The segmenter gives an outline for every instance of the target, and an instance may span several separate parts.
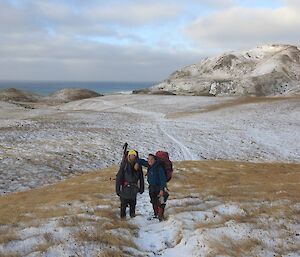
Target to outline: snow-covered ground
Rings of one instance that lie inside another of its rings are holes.
[[[119,199],[113,194],[114,182],[109,179],[115,174],[114,168],[78,176],[50,186],[0,198],[0,204],[4,205],[0,212],[1,216],[17,205],[17,210],[8,217],[0,216],[0,256],[53,257],[81,256],[85,257],[116,256],[180,257],[185,256],[208,257],[212,256],[271,257],[276,256],[295,257],[300,255],[299,192],[299,165],[269,164],[255,164],[217,161],[205,162],[176,162],[173,179],[169,182],[170,198],[167,202],[166,211],[166,220],[162,222],[151,218],[153,214],[147,190],[142,195],[138,195],[136,217],[125,221],[119,219]],[[268,176],[274,177],[268,181]]]
[[[167,220],[161,223],[157,220],[149,220],[152,214],[152,209],[147,195],[143,195],[138,200],[138,209],[139,215],[131,222],[140,228],[137,238],[134,239],[142,256],[149,256],[153,257],[157,256],[172,257],[191,256],[195,257],[216,256],[276,256],[281,252],[283,256],[295,257],[300,255],[300,239],[296,232],[300,230],[300,223],[296,224],[287,220],[285,216],[278,220],[266,215],[257,218],[258,223],[248,220],[248,222],[239,222],[236,218],[246,216],[246,212],[240,207],[240,203],[224,203],[214,200],[204,200],[198,195],[194,195],[190,198],[168,200],[167,209],[169,213]],[[177,206],[191,206],[195,209],[185,211],[178,213],[173,209]],[[272,205],[283,206],[284,202],[273,202]],[[262,203],[250,203],[254,206],[260,207]],[[228,220],[222,223],[224,216]],[[199,224],[203,224],[202,228]]]
[[[262,162],[267,161],[290,162],[300,162],[300,98],[286,98],[274,100],[247,101],[244,103],[235,98],[178,96],[125,95],[112,95],[72,102],[59,106],[50,107],[46,106],[41,106],[35,109],[28,109],[0,101],[0,193],[5,194],[11,192],[20,191],[59,181],[74,174],[100,169],[120,162],[123,142],[128,142],[131,147],[136,149],[144,156],[159,149],[167,150],[173,160],[188,160],[221,159]]]

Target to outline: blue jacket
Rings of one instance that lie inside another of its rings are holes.
[[[163,169],[162,165],[158,160],[151,166],[150,167],[147,161],[143,159],[139,159],[138,163],[143,166],[148,168],[147,175],[147,180],[149,184],[149,186],[159,186],[160,190],[163,190],[166,186],[167,181],[164,169]]]

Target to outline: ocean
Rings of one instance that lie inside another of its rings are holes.
[[[104,94],[108,94],[122,92],[126,92],[131,91],[137,89],[141,89],[149,87],[157,83],[155,82],[96,82],[73,82],[67,81],[69,82],[60,81],[56,82],[52,81],[50,82],[44,81],[40,82],[36,81],[0,81],[0,89],[11,88],[15,88],[20,90],[27,91],[40,95],[45,96],[64,88],[83,88],[88,89]]]

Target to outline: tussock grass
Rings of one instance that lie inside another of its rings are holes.
[[[230,108],[238,106],[250,104],[267,103],[281,101],[299,101],[300,97],[298,96],[288,96],[284,97],[243,97],[233,98],[224,102],[210,105],[205,107],[205,108],[196,109],[192,111],[177,112],[166,115],[167,118],[176,118],[193,115],[197,114],[202,113],[212,112],[228,108]]]
[[[1,254],[1,257],[22,257],[22,255],[18,253],[12,252],[9,253]]]
[[[54,243],[50,244],[52,243],[45,243],[37,245],[34,247],[33,253],[34,252],[45,253],[50,247],[54,245]]]
[[[226,236],[222,236],[221,240],[217,240],[211,243],[211,249],[214,249],[211,253],[207,255],[207,257],[222,256],[240,257],[243,256],[247,257],[252,256],[256,256],[252,254],[251,253],[251,249],[252,250],[258,246],[260,246],[260,241],[254,239],[250,239],[239,241],[234,241],[230,238]]]
[[[134,225],[120,220],[116,211],[119,205],[118,198],[114,196],[114,181],[116,166],[101,171],[78,176],[53,185],[0,197],[0,224],[7,228],[7,233],[0,233],[0,245],[19,239],[15,229],[32,225],[37,226],[45,220],[52,218],[57,218],[59,227],[75,228],[74,236],[79,242],[98,243],[103,246],[103,252],[98,256],[124,256],[123,248],[137,248],[132,239],[137,235],[138,228]],[[300,164],[281,164],[251,163],[220,161],[187,161],[174,164],[175,170],[174,176],[169,186],[170,190],[170,199],[179,199],[188,198],[203,199],[211,208],[215,207],[213,200],[217,203],[237,203],[239,207],[246,212],[242,214],[222,215],[216,212],[218,219],[202,223],[195,221],[194,229],[211,229],[225,226],[228,221],[232,220],[238,223],[247,223],[265,229],[272,225],[259,220],[258,217],[271,217],[278,220],[283,217],[294,222],[299,221],[299,210],[292,208],[294,204],[299,202],[300,196]],[[260,242],[252,239],[237,242],[225,237],[221,240],[210,242],[213,249],[212,255],[244,256],[246,252],[251,252],[256,246],[260,246]],[[188,201],[181,205],[172,206],[172,214],[188,211],[202,211],[204,207]],[[31,250],[42,252],[46,252],[49,247],[59,243],[54,240],[51,233],[44,233],[45,243],[37,246]],[[128,231],[127,236],[121,236],[115,232],[123,228]],[[182,239],[183,235],[179,232],[176,239],[177,245]],[[106,205],[111,208],[97,208],[98,205]]]
[[[208,199],[215,200],[225,203],[235,202],[245,211],[246,215],[238,215],[235,217],[229,217],[223,216],[223,223],[233,218],[239,222],[249,222],[261,215],[273,217],[278,219],[282,217],[295,221],[299,216],[299,211],[290,207],[299,202],[300,196],[300,164],[284,164],[276,163],[272,164],[266,163],[249,163],[222,161],[205,161],[203,162],[182,162],[176,164],[176,169],[180,170],[179,174],[174,174],[174,180],[176,183],[170,185],[172,191],[171,198],[179,198],[183,196],[188,197],[190,193],[197,194],[204,200]],[[174,209],[179,212],[189,210],[197,210],[197,207],[191,206],[184,206]],[[203,223],[198,226],[203,226]]]
[[[250,163],[223,161],[188,161],[186,162],[176,163],[176,168],[180,172],[174,174],[174,178],[170,184],[170,188],[176,195],[188,195],[192,192],[197,193],[203,197],[211,197],[220,198],[226,202],[231,201],[242,202],[267,201],[288,200],[294,203],[298,202],[300,198],[300,164],[260,163]]]
[[[206,210],[212,213],[212,218],[201,221],[195,222],[194,229],[203,231],[227,227],[226,223],[230,221],[240,224],[244,223],[255,229],[266,231],[274,230],[281,231],[278,235],[278,239],[285,243],[291,234],[290,229],[280,222],[283,219],[291,224],[299,223],[300,211],[292,206],[300,201],[300,164],[266,163],[250,163],[223,161],[188,161],[175,164],[175,170],[177,170],[170,184],[171,194],[170,199],[193,198],[197,195],[207,205],[210,201],[222,204],[235,204],[245,212],[237,213],[231,215],[219,213],[213,209],[214,203]],[[251,237],[237,241],[225,235],[220,239],[211,239],[209,245],[212,250],[209,256],[255,256],[255,248],[261,249],[266,247],[263,242]],[[176,206],[172,208],[172,214],[176,213],[194,211],[203,211],[202,206],[197,207],[192,201],[183,204],[183,206]],[[300,251],[291,244],[284,247],[277,246],[275,250],[281,257],[280,253],[295,252]]]
[[[136,247],[132,240],[125,237],[121,237],[120,235],[116,235],[112,233],[112,232],[108,230],[104,230],[102,226],[96,226],[93,231],[88,231],[83,229],[76,233],[75,238],[82,242],[95,242],[109,247],[114,246],[122,247],[124,246],[128,247],[137,248]]]
[[[0,197],[0,203],[1,207],[0,212],[0,225],[15,224],[22,222],[30,221],[33,219],[40,219],[64,216],[73,214],[79,212],[79,210],[72,206],[72,202],[81,201],[82,205],[92,203],[92,205],[105,204],[109,201],[99,198],[99,191],[103,195],[111,195],[114,191],[114,183],[113,179],[115,175],[116,168],[112,167],[101,171],[77,176],[55,184],[23,192],[15,193]],[[68,207],[67,203],[70,203],[70,207]],[[109,199],[112,197],[106,197]]]
[[[114,246],[117,254],[120,246],[135,247],[134,243],[130,239],[113,234],[113,230],[123,228],[134,234],[137,228],[125,221],[120,221],[116,214],[116,210],[119,205],[119,201],[114,192],[116,167],[112,167],[101,171],[77,176],[55,184],[32,190],[7,195],[0,197],[0,224],[9,227],[27,227],[32,225],[37,226],[41,225],[46,221],[52,218],[57,218],[59,227],[70,227],[75,228],[74,237],[80,241],[85,242],[95,242],[100,243],[109,249]],[[48,248],[61,242],[56,242],[51,233],[44,233],[45,243],[33,247],[32,252],[46,252]],[[18,240],[18,235],[12,232],[0,235],[0,243],[4,244],[14,240]],[[97,208],[98,205],[107,205],[111,208]],[[92,233],[83,227],[89,227],[94,232]],[[108,250],[107,254],[111,253]]]
[[[19,237],[14,229],[8,227],[6,228],[1,228],[0,231],[0,244],[5,244],[11,241],[15,240],[19,240]]]
[[[102,252],[96,257],[118,257],[131,256],[129,255],[125,255],[122,251],[118,250],[106,250]]]

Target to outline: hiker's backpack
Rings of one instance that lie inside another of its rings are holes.
[[[164,168],[167,180],[168,183],[171,180],[173,172],[173,165],[169,158],[169,156],[168,152],[161,151],[157,151],[156,154],[156,156],[162,164],[163,168]]]

